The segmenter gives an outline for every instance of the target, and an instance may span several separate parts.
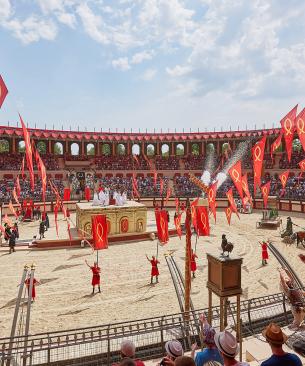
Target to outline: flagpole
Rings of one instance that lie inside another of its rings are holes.
[[[156,259],[158,259],[158,252],[159,244],[159,240],[157,240],[157,246],[156,255]]]
[[[185,223],[186,233],[186,243],[185,250],[186,248],[185,257],[185,303],[184,310],[186,314],[186,316],[189,320],[190,302],[191,280],[190,260],[191,254],[191,234],[192,236],[191,229],[191,211],[189,199],[187,199],[186,206],[186,219]]]
[[[97,250],[96,249],[96,255],[97,253],[96,259],[97,265],[98,267],[99,254],[98,256],[99,251]]]

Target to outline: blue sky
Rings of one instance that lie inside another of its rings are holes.
[[[0,71],[10,92],[0,112],[0,124],[16,124],[19,111],[30,126],[64,129],[97,130],[138,130],[159,131],[188,130],[236,129],[278,126],[280,119],[297,103],[304,107],[305,81],[305,2],[301,0],[134,0],[0,0]]]

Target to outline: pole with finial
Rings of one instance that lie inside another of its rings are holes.
[[[186,219],[185,224],[186,234],[186,238],[185,265],[185,303],[184,310],[186,314],[185,315],[186,319],[189,319],[190,305],[191,280],[191,270],[190,266],[191,252],[191,210],[190,203],[189,199],[187,199],[186,204]]]

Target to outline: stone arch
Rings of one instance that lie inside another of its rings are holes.
[[[183,144],[179,143],[181,144],[177,144],[176,147],[176,156],[183,156],[185,152],[185,148]]]
[[[170,151],[169,145],[165,143],[166,144],[162,144],[161,149],[161,151],[162,157],[168,157],[169,155],[169,149]]]
[[[139,144],[133,144],[132,147],[132,154],[135,155],[140,155],[140,148]]]
[[[70,147],[70,151],[71,155],[76,156],[78,156],[80,151],[80,147],[78,143],[74,142],[73,142]]]
[[[191,154],[194,155],[199,155],[200,152],[199,145],[198,143],[193,143],[191,146]]]
[[[37,149],[39,153],[40,154],[42,155],[47,153],[47,146],[45,142],[46,141],[39,141],[36,146]]]
[[[111,149],[110,144],[106,143],[105,143],[103,144],[102,145],[102,155],[106,155],[107,156],[111,155]]]
[[[24,140],[20,140],[18,143],[18,152],[20,153],[24,153],[25,151],[25,144]]]
[[[56,142],[54,145],[54,154],[57,155],[63,155],[63,144],[60,142]]]
[[[146,152],[147,156],[154,156],[155,154],[155,146],[152,144],[148,144],[146,148]]]
[[[292,147],[293,151],[298,152],[302,151],[302,146],[300,140],[297,138],[295,138],[292,143]]]
[[[213,153],[215,152],[215,148],[214,143],[209,143],[208,145],[207,143],[207,147],[206,149],[207,153]]]
[[[0,153],[9,153],[10,151],[10,146],[9,141],[5,139],[1,139],[0,142]]]
[[[88,143],[86,146],[86,154],[87,156],[91,156],[95,155],[95,145],[92,143]]]
[[[230,144],[227,142],[226,142],[222,144],[222,154],[224,154],[224,153],[229,151],[230,149]]]
[[[117,154],[120,155],[126,155],[126,148],[124,144],[120,143],[117,145]]]

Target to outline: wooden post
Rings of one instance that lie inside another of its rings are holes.
[[[238,293],[237,298],[237,311],[236,318],[237,316],[236,329],[236,336],[237,340],[239,343],[240,348],[240,352],[239,357],[240,357],[240,361],[242,361],[242,341],[241,328],[240,311],[240,296]]]
[[[190,302],[191,280],[190,260],[191,256],[191,213],[190,204],[189,200],[187,200],[186,207],[186,219],[185,223],[186,231],[186,241],[185,262],[185,305],[184,309],[187,314],[190,310]]]
[[[211,326],[212,324],[212,290],[208,288],[208,310],[209,308],[208,317],[208,322]]]
[[[224,329],[224,297],[220,297],[220,331],[223,331]]]
[[[227,309],[228,311],[227,307],[228,303],[228,299],[226,298],[224,298],[224,328],[226,328],[228,324],[227,319]]]

